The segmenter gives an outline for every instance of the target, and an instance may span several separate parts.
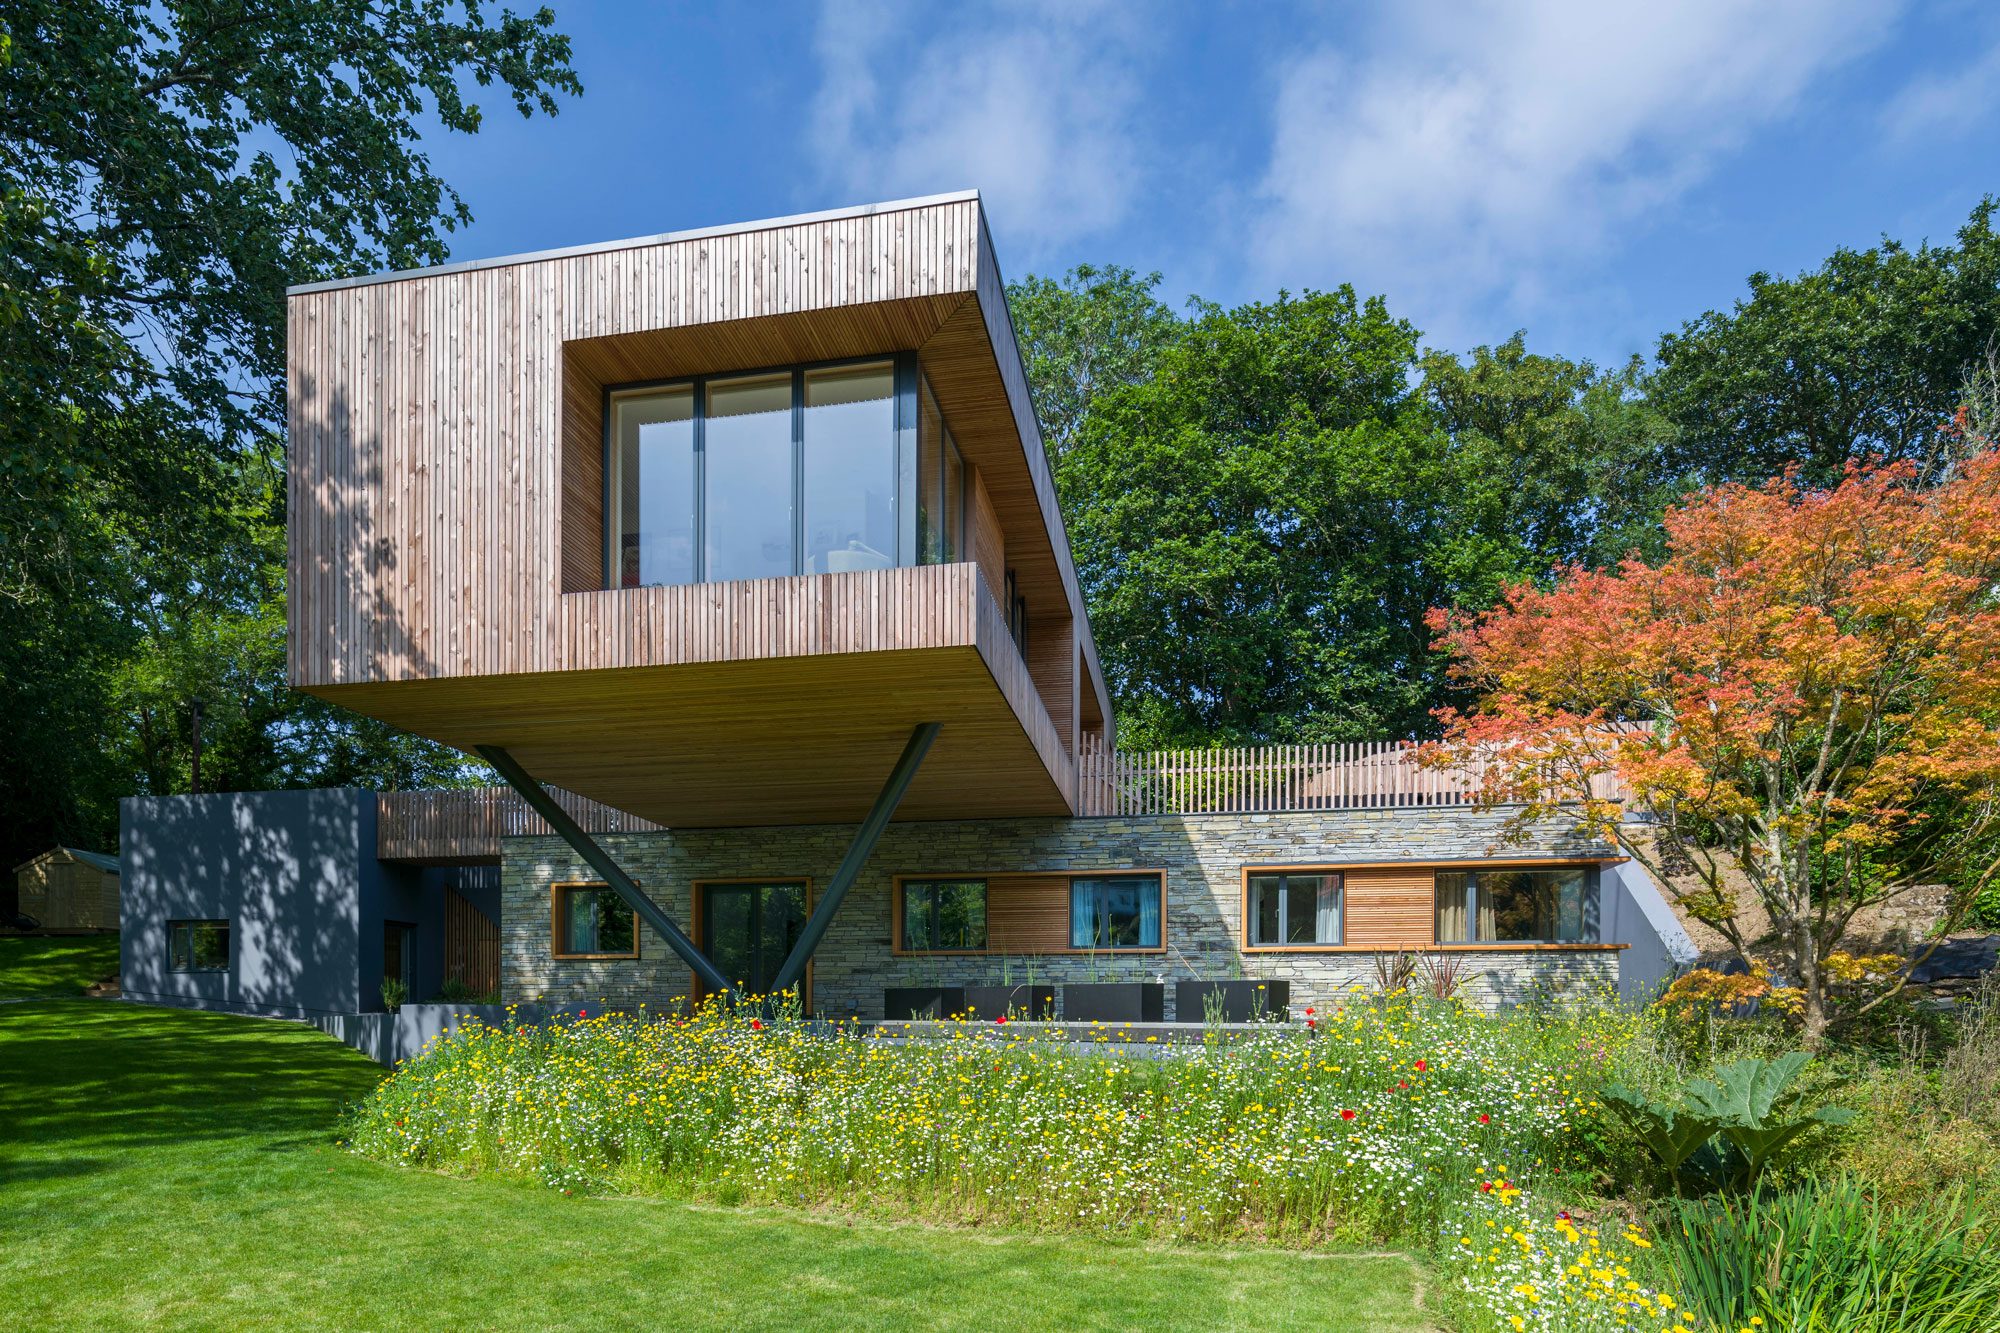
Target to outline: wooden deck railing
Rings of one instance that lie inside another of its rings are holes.
[[[502,837],[551,834],[553,830],[508,787],[384,792],[378,796],[377,855],[383,859],[440,862],[497,861]],[[562,808],[589,833],[656,832],[663,826],[570,792],[550,789]]]
[[[1420,766],[1411,747],[1403,742],[1330,743],[1205,749],[1108,752],[1086,741],[1079,758],[1079,813],[1088,816],[1220,813],[1430,806],[1469,804],[1475,801],[1480,775],[1470,768],[1440,769]],[[1597,795],[1616,797],[1617,783],[1600,778]]]

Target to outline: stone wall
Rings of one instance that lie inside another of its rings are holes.
[[[1375,976],[1372,953],[1241,954],[1241,870],[1247,864],[1466,859],[1494,854],[1503,814],[1461,807],[1260,814],[898,823],[886,830],[815,956],[812,999],[818,1013],[880,1018],[885,987],[1010,981],[1060,984],[1086,981],[1248,977],[1289,979],[1294,1010],[1321,1004]],[[894,875],[1141,869],[1167,870],[1166,954],[936,958],[893,956],[891,948],[891,886]],[[643,927],[638,961],[556,961],[550,954],[550,885],[597,878],[560,838],[506,839],[502,875],[502,994],[507,1002],[660,1006],[688,993],[688,970],[659,937]],[[852,839],[851,825],[605,835],[605,848],[684,929],[691,924],[691,884],[697,880],[753,876],[810,877],[816,889],[825,886]],[[1489,1008],[1526,999],[1541,991],[1571,994],[1617,985],[1619,953],[1605,950],[1539,950],[1461,954],[1475,975],[1467,994]],[[1553,825],[1531,844],[1504,848],[1506,857],[1612,854],[1605,845],[1579,841],[1563,825]]]

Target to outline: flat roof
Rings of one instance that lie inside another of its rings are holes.
[[[674,242],[679,242],[909,210],[915,208],[980,199],[977,188],[939,194],[744,222],[472,260],[287,286],[287,296],[529,263]]]

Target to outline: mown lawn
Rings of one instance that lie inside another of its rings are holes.
[[[1113,1241],[894,1227],[766,1209],[698,1208],[671,1202],[569,1197],[528,1184],[449,1178],[360,1161],[331,1142],[338,1107],[372,1087],[380,1069],[326,1037],[299,1025],[85,1000],[0,1005],[0,1272],[0,1326],[45,1329],[126,1327],[475,1328],[1114,1329],[1423,1329],[1416,1270],[1401,1257],[1153,1247]]]
[[[0,999],[28,996],[80,996],[89,985],[118,973],[120,960],[118,935],[63,937],[0,936]]]

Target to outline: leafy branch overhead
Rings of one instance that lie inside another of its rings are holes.
[[[316,760],[288,771],[275,756],[314,730],[352,731],[382,779],[440,773],[450,762],[378,733],[367,739],[321,705],[288,697],[283,685],[284,289],[288,284],[444,259],[447,235],[470,218],[465,202],[433,169],[422,135],[480,128],[487,93],[519,114],[550,113],[580,86],[550,10],[522,14],[473,0],[258,0],[154,5],[128,0],[17,0],[0,13],[0,428],[0,745],[16,761],[0,779],[0,818],[23,853],[61,836],[99,841],[115,795],[184,787],[188,700],[208,698],[212,774],[242,786],[314,781]],[[202,623],[237,647],[223,662],[171,661],[170,643],[200,636]]]

